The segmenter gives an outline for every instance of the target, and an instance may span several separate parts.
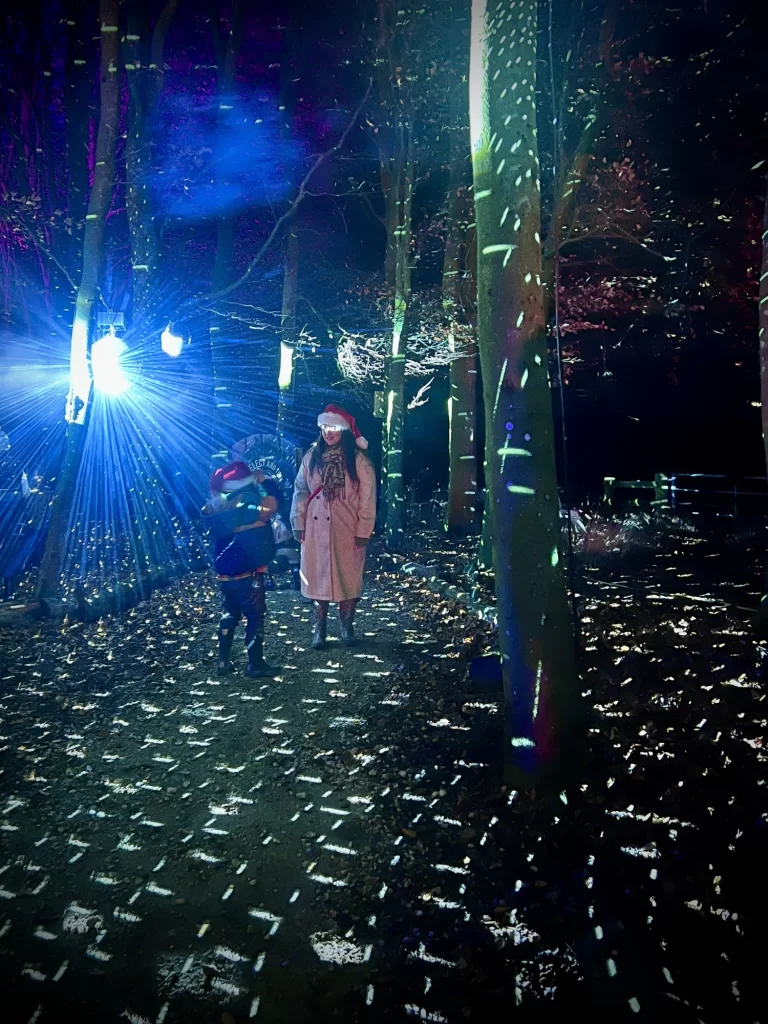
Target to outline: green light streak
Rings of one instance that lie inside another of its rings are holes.
[[[497,454],[501,456],[524,456],[531,457],[532,453],[529,451],[524,449],[504,446],[498,450]]]
[[[501,389],[506,372],[508,361],[505,357],[502,367],[498,383],[494,402],[493,415],[496,416],[499,402]]]

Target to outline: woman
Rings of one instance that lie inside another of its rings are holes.
[[[367,442],[360,434],[353,416],[337,406],[329,405],[318,418],[320,436],[304,457],[295,482],[291,518],[294,535],[301,544],[301,593],[314,602],[313,649],[325,647],[328,606],[331,601],[339,602],[342,642],[349,647],[355,644],[353,623],[356,604],[361,594],[366,547],[375,525],[376,483],[373,465],[361,449],[367,448]]]

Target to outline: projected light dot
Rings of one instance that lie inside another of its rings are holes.
[[[117,396],[126,392],[130,387],[130,383],[121,366],[121,358],[127,347],[125,343],[114,334],[114,329],[91,346],[91,366],[94,388],[105,395]]]

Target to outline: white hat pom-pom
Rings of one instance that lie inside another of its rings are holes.
[[[356,438],[356,445],[360,448],[364,450],[368,448],[368,441],[364,437],[360,436]]]

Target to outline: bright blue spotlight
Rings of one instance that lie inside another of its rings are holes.
[[[127,347],[125,343],[115,335],[114,330],[94,343],[91,348],[91,366],[94,388],[106,395],[115,396],[123,394],[130,388],[130,383],[121,366],[121,358]]]
[[[180,355],[184,344],[184,339],[172,333],[170,322],[161,335],[161,349],[169,356],[175,358]]]

